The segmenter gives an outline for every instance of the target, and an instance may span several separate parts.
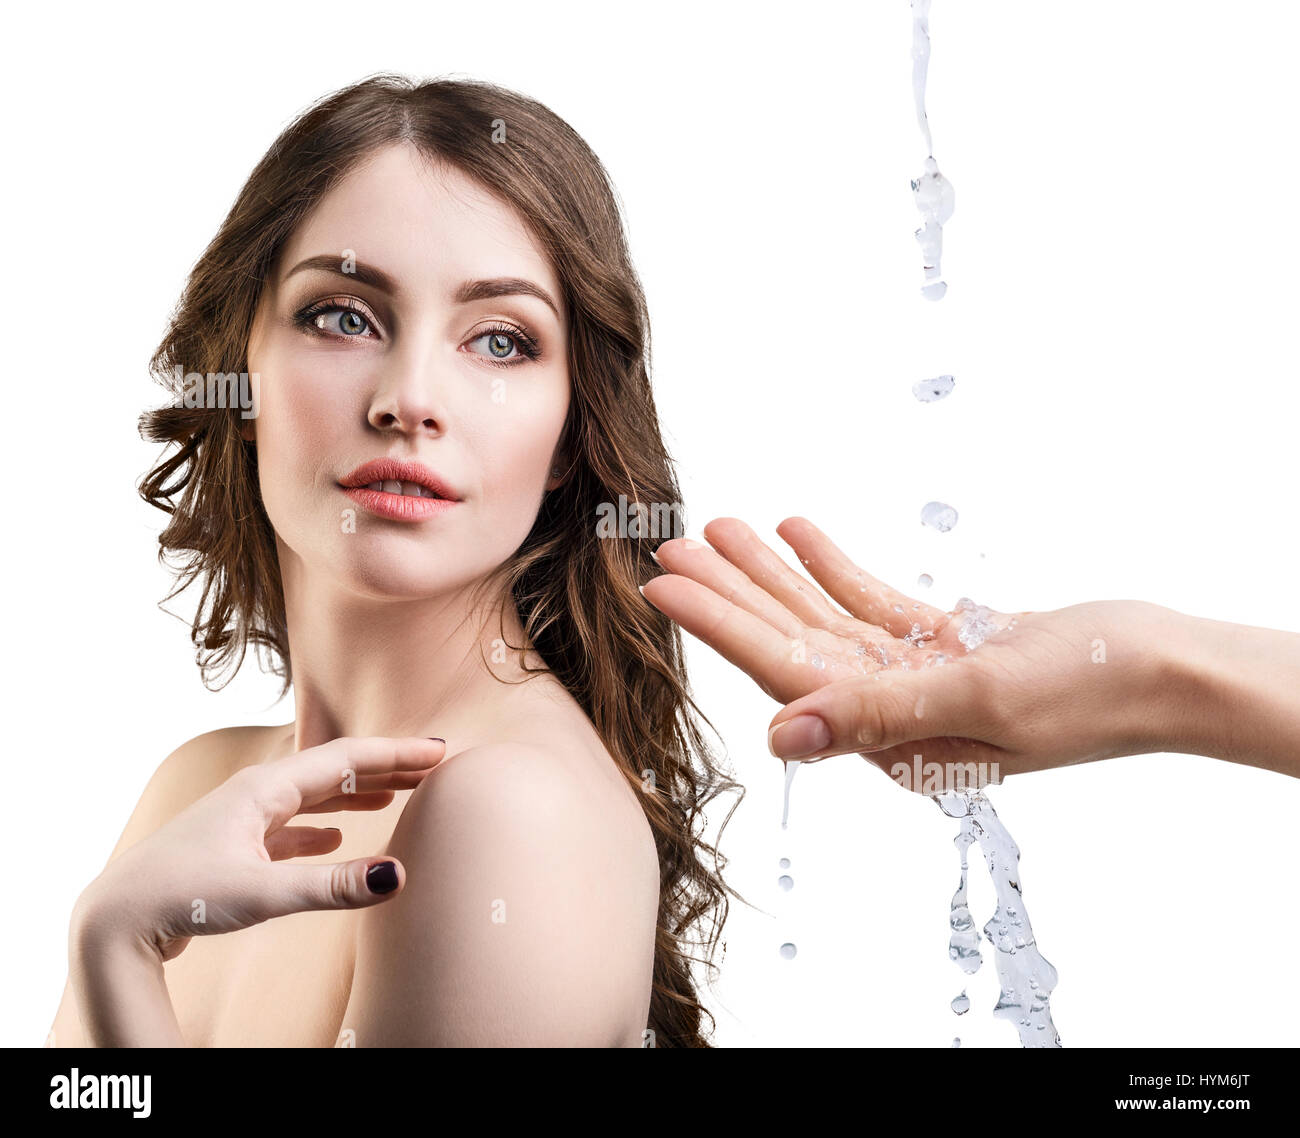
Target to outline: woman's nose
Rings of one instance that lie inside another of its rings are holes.
[[[446,413],[440,380],[447,372],[435,361],[432,346],[421,351],[404,353],[385,362],[376,383],[367,412],[368,423],[375,429],[408,433],[440,432],[445,428]]]

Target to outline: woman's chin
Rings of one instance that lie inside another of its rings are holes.
[[[408,601],[431,599],[456,589],[467,580],[466,576],[447,563],[446,559],[434,555],[416,556],[409,550],[402,554],[396,554],[391,551],[375,551],[369,555],[363,549],[349,553],[344,564],[334,566],[332,572],[345,591],[375,600]]]

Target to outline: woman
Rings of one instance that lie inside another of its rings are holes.
[[[159,543],[179,570],[177,588],[202,587],[192,633],[205,681],[238,669],[250,644],[295,693],[295,721],[281,728],[233,728],[192,739],[158,767],[104,871],[79,898],[70,930],[70,982],[54,1025],[57,1046],[142,1044],[362,1046],[526,1044],[708,1046],[690,967],[693,944],[710,960],[727,907],[718,851],[696,834],[705,803],[738,785],[718,772],[696,722],[675,625],[643,603],[637,586],[655,573],[650,549],[667,534],[595,524],[614,502],[677,506],[678,492],[648,383],[649,323],[614,197],[601,164],[571,128],[538,103],[489,84],[377,76],[325,98],[290,126],[263,157],[192,275],[152,368],[178,398],[142,420],[148,438],[175,445],[143,482],[142,496],[171,515]],[[287,824],[302,812],[341,829]]]

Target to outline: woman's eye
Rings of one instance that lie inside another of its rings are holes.
[[[336,308],[317,314],[311,322],[320,330],[352,337],[359,336],[369,329],[369,324],[365,317],[353,310]]]
[[[338,338],[377,338],[368,318],[360,312],[346,305],[325,303],[310,307],[295,318],[296,322],[319,333]]]
[[[478,336],[470,343],[475,344],[485,342],[485,352],[478,354],[484,354],[495,360],[507,360],[518,357],[520,353],[515,338],[507,333],[493,332]]]

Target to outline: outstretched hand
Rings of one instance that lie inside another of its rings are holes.
[[[1159,749],[1154,697],[1161,685],[1158,646],[1165,609],[1135,601],[1095,602],[1049,612],[1002,613],[968,603],[951,612],[920,602],[865,573],[806,518],[789,518],[776,529],[825,593],[795,571],[738,519],[720,518],[704,527],[708,546],[686,538],[670,539],[655,551],[666,574],[647,583],[642,594],[661,611],[751,676],[763,691],[786,706],[772,719],[768,745],[778,757],[808,761],[856,751],[888,771],[920,754],[926,762],[996,764],[994,782],[1008,774]]]

